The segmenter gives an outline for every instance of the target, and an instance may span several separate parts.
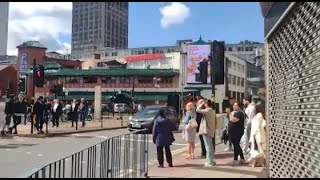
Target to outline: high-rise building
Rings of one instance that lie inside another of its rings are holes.
[[[128,47],[128,2],[73,2],[72,18],[72,53],[78,52],[89,51],[93,51],[108,47],[117,49],[121,48],[122,49]]]
[[[7,54],[7,50],[8,32],[8,25],[9,7],[9,2],[0,2],[0,55],[5,55]]]

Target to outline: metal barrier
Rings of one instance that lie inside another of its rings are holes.
[[[43,167],[28,177],[29,178],[134,178],[147,177],[148,169],[148,130],[141,130],[118,136],[111,138],[93,146],[47,165]]]

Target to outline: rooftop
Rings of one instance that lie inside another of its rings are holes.
[[[23,43],[20,45],[16,47],[18,48],[33,48],[48,49],[38,41],[28,41]]]

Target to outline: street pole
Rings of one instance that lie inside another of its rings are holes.
[[[36,59],[34,59],[33,62],[33,81],[32,79],[33,85],[33,94],[34,102],[35,104],[36,99],[35,98],[35,87],[36,89],[35,82],[35,77],[36,79],[35,75],[36,77],[35,73]],[[33,134],[34,122],[34,116],[35,115],[31,115],[31,134]],[[34,104],[33,107],[32,114],[33,114],[34,110],[35,112],[34,108]]]
[[[212,94],[211,99],[214,100],[214,102],[212,102],[213,107],[215,107],[215,99],[216,99],[215,96],[215,78],[214,65],[213,50],[213,45],[214,44],[210,43],[211,49],[210,47],[211,51],[209,55],[209,59],[211,67],[210,69],[211,77],[211,86]]]

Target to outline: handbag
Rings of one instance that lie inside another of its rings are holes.
[[[192,120],[191,118],[186,126],[187,131],[188,130],[192,129],[196,129],[198,126],[197,122],[196,122],[195,118],[192,118]]]
[[[13,116],[11,116],[10,121],[9,128],[13,128],[15,124],[13,118]]]

